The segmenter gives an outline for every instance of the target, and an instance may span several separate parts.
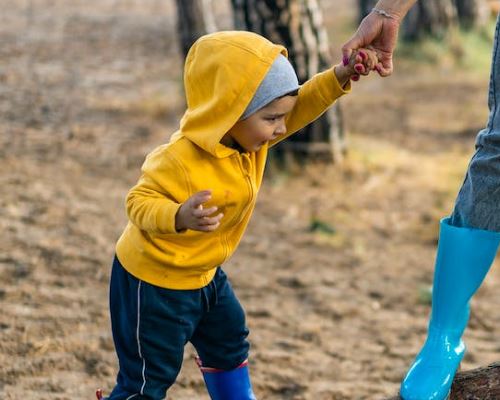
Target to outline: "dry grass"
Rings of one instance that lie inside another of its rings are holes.
[[[122,203],[128,189],[136,182],[144,155],[175,131],[184,105],[180,93],[180,63],[175,44],[173,2],[128,0],[99,2],[34,0],[29,2],[7,2],[0,26],[0,98],[0,148],[1,172],[0,227],[4,233],[0,246],[0,276],[4,285],[0,291],[0,364],[0,398],[38,400],[92,398],[96,386],[112,387],[117,367],[112,344],[107,307],[107,287],[114,244],[126,221]],[[404,371],[424,338],[429,306],[421,298],[431,280],[438,222],[451,208],[474,144],[474,136],[487,118],[486,95],[488,74],[453,63],[419,63],[397,58],[397,72],[391,79],[364,78],[342,102],[349,131],[349,154],[343,165],[310,165],[297,173],[283,173],[264,183],[253,219],[237,253],[225,267],[247,312],[252,344],[251,368],[257,395],[262,399],[371,399],[394,394]],[[500,277],[498,268],[491,273],[477,297],[467,339],[470,351],[462,367],[469,368],[499,360],[498,335],[500,328],[499,299]],[[207,399],[201,378],[192,360],[193,350],[188,347],[184,367],[169,397],[175,400]],[[336,52],[352,24],[351,0],[325,2],[325,15]],[[334,231],[310,230],[312,220],[320,221]],[[227,22],[227,11],[220,10],[222,24]]]

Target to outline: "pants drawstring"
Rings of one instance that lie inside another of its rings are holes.
[[[206,312],[210,312],[210,307],[213,306],[217,305],[218,301],[217,285],[214,279],[209,284],[201,289],[202,294],[203,293],[205,305],[206,307]]]
[[[206,292],[208,286],[204,286],[206,287],[201,288],[201,291],[204,297],[204,301],[207,313],[208,312],[210,311],[210,304],[208,296]]]
[[[211,283],[213,283],[214,299],[214,306],[217,305],[218,301],[218,294],[217,285],[214,278]]]

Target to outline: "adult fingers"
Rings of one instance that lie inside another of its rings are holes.
[[[358,30],[351,38],[348,42],[345,43],[342,47],[343,61],[345,67],[349,64],[353,51],[356,50],[361,47],[364,47],[365,43],[364,39]]]
[[[342,51],[344,60],[349,60],[352,54],[352,51],[369,45],[381,34],[382,26],[382,19],[371,13],[363,19],[358,28],[356,32],[342,47]]]
[[[349,61],[354,50],[360,47],[362,47],[362,41],[360,37],[356,34],[351,38],[351,39],[342,46],[343,62],[345,66],[349,64]]]
[[[384,62],[379,62],[375,67],[375,68],[381,77],[386,77],[391,75],[393,71],[393,67],[392,60]]]

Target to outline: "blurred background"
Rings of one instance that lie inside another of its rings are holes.
[[[0,0],[0,229],[0,398],[5,399],[92,399],[96,388],[112,389],[117,370],[108,315],[108,280],[115,243],[126,223],[124,197],[138,178],[145,155],[158,145],[167,142],[184,111],[182,68],[185,50],[199,35],[216,30],[249,28],[287,46],[301,81],[341,60],[340,48],[375,2],[368,0],[232,0]],[[475,134],[486,125],[489,70],[498,0],[421,0],[406,19],[395,60],[395,72],[390,78],[364,77],[324,118],[301,135],[277,147],[252,221],[239,249],[225,267],[247,313],[252,346],[250,363],[255,391],[259,399],[324,400],[379,399],[396,394],[401,379],[425,337],[439,219],[450,212],[474,148]],[[500,360],[500,270],[495,267],[474,299],[471,321],[465,337],[469,349],[461,368],[468,369]],[[193,348],[187,346],[183,370],[168,397],[175,400],[209,399],[193,359]]]

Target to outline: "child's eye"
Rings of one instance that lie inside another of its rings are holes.
[[[267,121],[274,122],[278,121],[280,119],[284,117],[280,116],[270,116],[265,118]]]

